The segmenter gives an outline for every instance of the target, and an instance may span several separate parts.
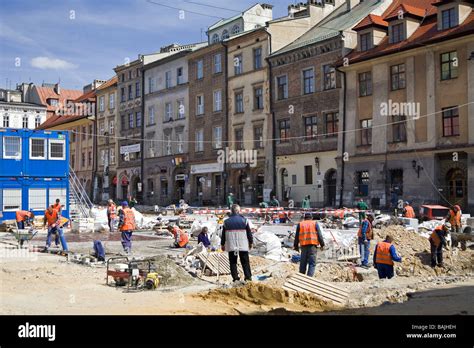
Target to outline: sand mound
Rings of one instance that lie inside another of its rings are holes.
[[[212,290],[205,294],[201,294],[200,297],[205,300],[216,301],[223,302],[230,305],[237,305],[241,302],[246,302],[255,305],[262,305],[270,307],[274,309],[283,306],[288,309],[295,310],[317,311],[318,312],[334,309],[335,305],[311,295],[303,293],[290,292],[279,288],[275,288],[264,284],[251,283],[244,286],[227,289],[220,289]]]
[[[320,280],[334,282],[349,282],[360,281],[360,279],[355,271],[354,267],[346,263],[317,263],[316,267],[315,276],[317,278]]]
[[[195,281],[194,278],[181,267],[172,260],[163,255],[159,255],[147,259],[153,260],[153,263],[156,268],[156,272],[162,277],[160,280],[160,286],[169,287],[181,287],[186,286],[191,284]]]

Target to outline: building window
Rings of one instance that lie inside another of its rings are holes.
[[[90,140],[93,136],[93,125],[89,125],[89,130],[88,135],[89,133],[89,138]]]
[[[122,87],[121,90],[121,102],[125,102],[126,97],[125,96],[125,88]]]
[[[254,65],[254,69],[258,69],[262,68],[262,48],[260,47],[253,50]]]
[[[22,128],[26,128],[27,130],[28,126],[28,116],[26,115],[24,115],[22,119]]]
[[[361,130],[360,128],[361,134],[361,145],[370,145],[372,142],[372,119],[361,120]]]
[[[452,8],[444,10],[441,12],[442,22],[442,29],[448,29],[456,26],[457,25],[457,21],[455,8]]]
[[[215,43],[219,42],[219,36],[216,32],[214,35],[213,33],[212,40],[212,41],[210,42]]]
[[[115,107],[115,94],[113,93],[109,95],[109,109],[114,109]]]
[[[392,141],[395,142],[402,142],[406,141],[406,116],[402,115],[394,115],[392,119]]]
[[[449,52],[441,54],[441,80],[446,80],[456,78],[458,77],[458,63],[457,52],[455,51],[451,51],[453,52]]]
[[[240,32],[240,28],[239,25],[234,25],[232,29],[232,34],[238,34]]]
[[[141,127],[142,120],[141,116],[141,112],[136,112],[136,123],[135,121],[136,127]]]
[[[57,106],[59,102],[58,99],[49,99],[49,104],[52,106]]]
[[[126,117],[125,115],[121,115],[121,120],[120,118],[121,124],[121,130],[125,130],[126,128]]]
[[[8,159],[21,159],[22,152],[21,149],[21,138],[16,136],[4,136],[3,139],[3,158]]]
[[[81,154],[81,168],[85,168],[85,154],[83,151]]]
[[[404,23],[400,23],[398,24],[397,24],[390,26],[391,31],[390,38],[390,43],[397,43],[402,41],[405,39],[404,30]]]
[[[456,107],[450,107],[448,108],[443,108],[442,116],[443,126],[443,136],[445,137],[452,136],[456,136],[460,135],[459,120],[459,115],[458,108]]]
[[[102,112],[105,110],[105,96],[100,96],[99,99],[99,111]]]
[[[213,128],[213,147],[214,149],[218,149],[222,148],[222,128],[221,126],[217,126]]]
[[[264,108],[263,101],[263,88],[261,87],[259,87],[254,89],[254,109],[258,109],[259,110]]]
[[[110,164],[115,164],[115,149],[111,148],[110,148],[109,152],[109,156],[110,158],[109,157]]]
[[[242,74],[243,72],[243,65],[242,56],[241,54],[239,55],[234,56],[233,62],[234,64],[234,74],[237,75]]]
[[[148,125],[154,125],[155,123],[155,115],[154,106],[150,106],[148,109],[148,114],[149,116],[148,121]]]
[[[222,54],[217,54],[213,56],[213,73],[220,73],[222,72],[221,55]]]
[[[105,130],[105,124],[103,120],[102,119],[99,123],[99,134],[102,135],[104,134]]]
[[[357,195],[360,196],[368,196],[369,192],[369,172],[367,171],[360,171],[356,173],[357,191]]]
[[[39,159],[46,159],[46,139],[36,138],[30,138],[30,159],[34,159],[38,160]]]
[[[255,149],[259,149],[263,148],[263,127],[261,126],[256,126],[258,127],[254,127],[254,147]]]
[[[125,81],[125,75],[123,72],[121,75],[120,81],[123,82]]]
[[[195,134],[196,138],[195,148],[195,152],[200,152],[204,151],[204,142],[203,144],[204,138],[203,140],[204,133],[203,129],[198,129]]]
[[[197,79],[202,79],[203,77],[203,60],[198,60],[197,63]]]
[[[132,100],[133,99],[132,90],[132,85],[129,85],[128,88],[128,100]]]
[[[177,153],[180,154],[184,153],[183,140],[183,134],[182,132],[178,132],[176,133],[177,147]]]
[[[305,181],[305,185],[312,185],[313,183],[313,169],[312,165],[307,165],[309,166],[304,166],[304,173]]]
[[[167,89],[172,87],[171,80],[171,71],[167,71],[165,74],[165,88],[167,88]]]
[[[305,135],[305,140],[308,140],[316,137],[317,135],[317,117],[315,116],[310,116],[308,117],[304,117]]]
[[[406,87],[405,78],[405,64],[399,64],[397,65],[391,66],[391,87],[392,91],[396,90],[403,89]]]
[[[217,112],[218,111],[222,111],[222,97],[221,90],[215,90],[213,94],[213,111]]]
[[[287,99],[288,97],[288,90],[287,77],[286,75],[284,76],[277,77],[277,99],[280,100]]]
[[[224,30],[222,34],[222,40],[228,39],[229,38],[229,34],[227,30]]]
[[[129,77],[128,75],[128,78],[129,80],[132,79],[132,72],[130,69],[128,72]]]
[[[309,94],[314,92],[314,71],[312,68],[310,69],[303,70],[302,74],[303,80],[303,93],[305,94]]]
[[[35,116],[35,128],[39,127],[41,123],[41,116],[37,115],[39,116]]]
[[[130,113],[129,116],[129,129],[133,129],[134,127],[134,117],[133,113]]]
[[[371,72],[365,72],[359,74],[359,96],[368,96],[372,95],[372,81]]]
[[[235,93],[235,113],[242,113],[244,112],[243,97],[243,92],[237,92],[239,93]]]
[[[155,79],[153,77],[149,77],[148,80],[148,93],[153,93],[155,89],[154,82]]]
[[[197,111],[196,115],[203,115],[204,113],[204,96],[202,95],[200,95],[196,97],[197,103]]]
[[[362,51],[366,51],[370,49],[371,49],[371,33],[360,34],[360,50]]]
[[[330,137],[337,136],[338,130],[338,112],[332,112],[334,113],[329,113],[325,114],[326,135],[326,137]]]
[[[90,150],[88,153],[88,166],[91,167],[92,165],[92,153]]]
[[[10,123],[9,122],[10,119],[8,114],[4,114],[3,121],[3,126],[4,128],[8,128]]]
[[[164,149],[164,153],[167,155],[171,155],[172,153],[171,139],[171,135],[169,134],[165,134],[164,137],[164,143],[163,141]]]
[[[141,92],[140,91],[140,82],[136,82],[135,85],[135,94],[136,98],[140,97]]]
[[[2,202],[3,200],[2,209],[4,211],[16,211],[21,209],[22,205],[22,189],[3,189]]]
[[[165,103],[165,122],[171,121],[172,119],[172,104],[170,103]]]
[[[182,100],[178,100],[177,103],[177,119],[184,119],[185,117],[185,110],[184,101]]]
[[[323,68],[324,76],[324,89],[327,90],[336,88],[336,72],[334,67],[329,65],[325,65]]]
[[[71,154],[71,165],[74,170],[75,168],[75,155],[73,154]]]
[[[278,122],[279,136],[278,142],[281,143],[290,141],[289,140],[290,120],[282,120]]]
[[[83,126],[82,129],[82,135],[81,139],[84,140],[86,139],[87,135],[87,130],[85,126]]]
[[[183,69],[184,68],[181,67],[177,68],[177,84],[179,85],[185,83],[183,71]]]
[[[241,128],[235,130],[235,146],[236,150],[243,150],[244,148],[243,129]]]
[[[63,140],[56,140],[50,139],[49,142],[49,159],[52,160],[64,160],[65,158],[65,141]]]
[[[114,120],[110,120],[109,123],[109,134],[112,135],[114,134],[114,122],[115,122]]]

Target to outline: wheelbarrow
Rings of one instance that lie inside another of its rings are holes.
[[[31,240],[38,232],[37,230],[29,229],[19,229],[17,227],[15,232],[14,230],[14,235],[18,243],[18,247],[23,247],[24,242],[27,241],[27,242]]]

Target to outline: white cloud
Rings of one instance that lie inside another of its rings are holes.
[[[36,57],[32,59],[31,60],[31,65],[36,68],[43,69],[66,70],[74,69],[78,67],[77,65],[71,63],[61,59],[57,59],[46,57]]]

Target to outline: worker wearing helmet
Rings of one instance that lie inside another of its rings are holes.
[[[404,204],[403,216],[407,218],[414,218],[416,217],[415,214],[413,207],[410,205],[408,201],[405,201]]]
[[[444,224],[436,227],[432,232],[429,238],[430,243],[431,247],[431,267],[439,266],[440,267],[444,267],[443,262],[443,247],[448,248],[447,244],[446,237],[449,232],[451,228],[451,224],[449,222],[445,222]]]
[[[130,254],[132,246],[132,234],[134,229],[136,228],[134,215],[133,210],[128,207],[128,202],[124,201],[122,203],[122,208],[119,212],[119,223],[118,227],[121,232],[121,242],[124,250],[126,254]]]
[[[450,209],[448,215],[446,216],[446,220],[447,222],[448,220],[451,225],[451,232],[455,232],[459,233],[461,229],[461,210],[459,205],[455,205]]]

